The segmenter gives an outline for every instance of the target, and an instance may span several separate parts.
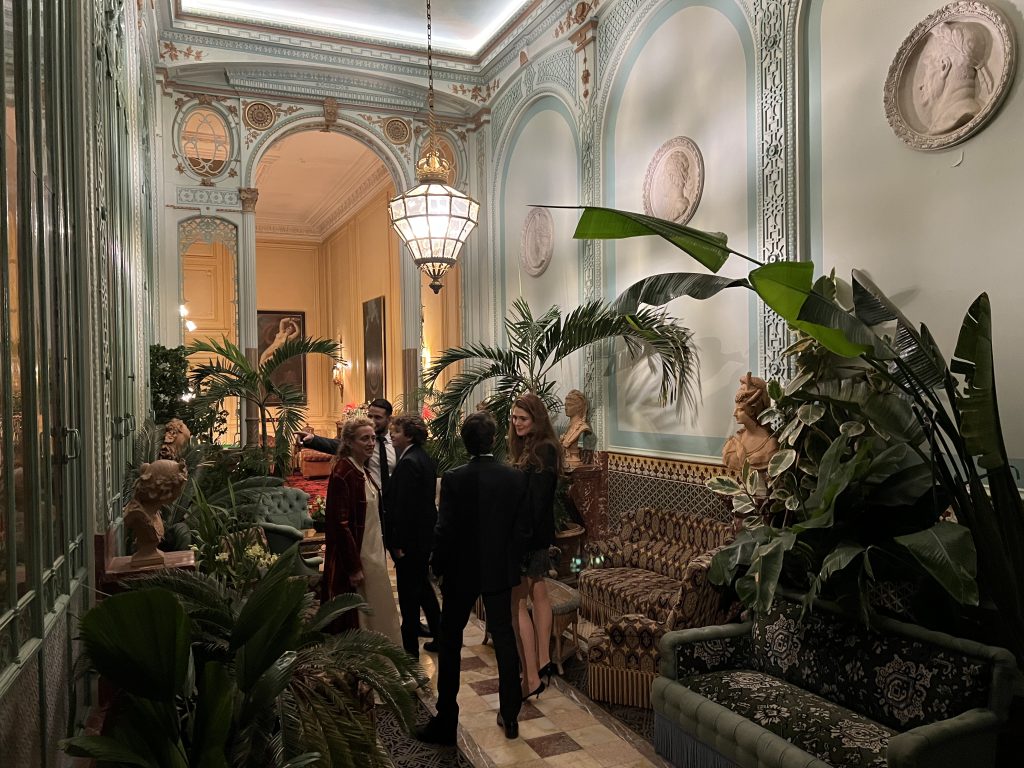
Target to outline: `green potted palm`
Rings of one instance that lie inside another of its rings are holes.
[[[253,363],[236,344],[225,337],[219,340],[212,339],[195,341],[185,349],[189,357],[206,354],[214,356],[192,367],[190,382],[196,395],[194,406],[209,406],[228,398],[239,398],[256,414],[259,445],[266,451],[273,433],[273,460],[279,474],[286,472],[292,437],[305,421],[307,404],[305,394],[295,385],[275,381],[274,375],[283,364],[296,356],[321,354],[339,361],[340,345],[333,340],[302,337],[285,341],[262,363]],[[250,435],[249,439],[254,442],[257,435]]]
[[[591,345],[613,340],[622,340],[633,357],[647,354],[657,361],[660,373],[660,394],[664,402],[694,406],[699,384],[699,362],[691,332],[662,310],[637,306],[626,312],[601,301],[587,302],[564,316],[560,307],[553,306],[537,317],[524,298],[517,298],[505,321],[506,345],[496,346],[477,343],[444,350],[424,374],[425,387],[433,387],[444,371],[453,366],[460,366],[442,391],[434,394],[431,404],[434,414],[430,424],[440,468],[451,466],[459,452],[459,427],[464,413],[478,406],[470,400],[482,385],[494,384],[491,392],[482,403],[495,417],[501,435],[506,431],[513,402],[522,392],[533,391],[544,401],[551,413],[561,409],[561,399],[556,392],[552,374],[570,355]]]

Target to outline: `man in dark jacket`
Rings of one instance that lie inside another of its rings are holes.
[[[427,428],[422,418],[414,414],[402,414],[390,421],[391,440],[398,458],[383,496],[384,539],[395,565],[403,647],[413,657],[419,656],[420,612],[421,606],[431,634],[436,638],[440,621],[440,607],[429,579],[428,567],[437,516],[435,503],[436,485],[436,464],[423,448],[427,435]],[[423,646],[429,651],[437,650],[436,640]]]
[[[481,594],[486,613],[488,630],[492,636],[499,674],[499,724],[509,739],[518,737],[517,719],[522,703],[518,656],[511,615],[511,588],[520,582],[520,561],[529,533],[529,517],[524,500],[526,484],[523,472],[496,460],[491,452],[496,430],[495,420],[488,412],[477,412],[467,417],[460,433],[471,458],[469,463],[446,473],[442,478],[439,514],[431,563],[435,574],[441,579],[443,600],[437,690],[437,713],[417,735],[421,740],[441,744],[455,744],[459,709],[457,701],[463,634],[472,606]]]

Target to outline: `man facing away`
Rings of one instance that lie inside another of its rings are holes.
[[[440,607],[429,579],[428,565],[437,517],[435,502],[436,484],[436,464],[423,448],[428,433],[423,418],[414,414],[401,414],[390,422],[391,437],[398,459],[383,497],[385,544],[395,564],[398,597],[401,616],[401,635],[405,651],[415,658],[419,657],[420,611],[421,606],[431,634],[437,638],[440,619]],[[424,646],[427,651],[437,651],[437,641],[431,641]]]
[[[442,479],[439,514],[431,562],[434,572],[441,580],[442,602],[440,647],[437,684],[437,714],[416,734],[420,740],[440,744],[455,744],[459,709],[457,701],[463,633],[477,596],[482,596],[498,666],[499,680],[499,724],[509,739],[518,737],[517,719],[522,703],[518,656],[511,614],[511,588],[520,582],[520,560],[531,530],[525,502],[526,479],[521,471],[496,460],[491,452],[497,424],[488,412],[477,412],[466,418],[461,430],[462,439],[472,458],[469,463],[446,473]]]

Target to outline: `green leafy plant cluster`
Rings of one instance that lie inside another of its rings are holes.
[[[904,441],[865,411],[859,434],[842,431],[850,413],[844,414],[818,464],[814,488],[790,503],[803,519],[768,519],[757,538],[739,544],[746,554],[732,550],[724,572],[747,562],[745,575],[757,584],[777,581],[786,565],[802,554],[793,540],[807,527],[834,528],[846,495],[880,501],[891,487],[891,499],[915,489],[925,489],[919,498],[892,507],[891,512],[922,533],[919,544],[906,549],[953,596],[969,605],[976,598],[969,585],[975,554],[950,526],[929,524],[947,505],[971,534],[976,552],[981,602],[1000,616],[988,639],[1007,646],[1024,660],[1024,506],[1005,449],[997,406],[990,306],[987,294],[981,294],[968,309],[949,365],[926,325],[916,326],[862,273],[854,270],[852,306],[839,303],[831,281],[814,280],[812,263],[801,262],[760,263],[728,247],[726,237],[634,213],[602,208],[585,208],[575,237],[609,239],[656,235],[677,246],[714,274],[734,255],[754,265],[746,278],[728,278],[706,273],[675,272],[652,276],[629,287],[615,304],[624,313],[641,304],[660,306],[682,295],[704,300],[732,287],[753,290],[770,309],[831,354],[871,369],[873,381],[889,387],[905,401],[906,430],[920,430],[927,452],[909,435]],[[805,388],[806,402],[791,430],[813,428],[818,406],[831,407],[838,401],[851,411],[875,403],[863,390],[863,401],[843,400],[843,392],[814,391],[821,384],[812,377],[785,392],[794,397]],[[814,575],[819,584],[857,560],[869,579],[872,555],[839,538]],[[742,587],[746,599],[756,605],[772,599],[766,587]],[[812,448],[785,445],[795,451],[778,461],[813,459]],[[892,445],[891,457],[900,470],[890,476],[878,459]],[[926,565],[920,558],[930,536],[933,549]],[[784,471],[775,466],[777,487],[785,487]],[[932,478],[926,485],[921,476],[927,470]],[[794,571],[806,564],[796,559]]]
[[[193,399],[182,399],[195,394],[188,378],[188,356],[185,346],[169,348],[159,344],[150,345],[150,380],[151,398],[155,422],[161,425],[174,418],[179,418],[186,424],[194,437],[212,442],[225,434],[228,413],[223,408],[221,402],[205,402],[197,405]]]
[[[647,353],[660,373],[660,394],[664,402],[694,403],[699,381],[699,360],[689,331],[661,310],[636,307],[626,312],[599,301],[585,303],[564,316],[560,307],[553,306],[540,316],[535,316],[527,301],[519,297],[514,303],[505,322],[506,346],[494,346],[478,343],[444,350],[424,374],[424,385],[431,389],[448,367],[458,366],[458,371],[430,404],[435,416],[430,422],[431,434],[436,442],[435,455],[442,467],[453,466],[460,449],[459,429],[465,413],[475,410],[477,404],[470,401],[483,385],[493,381],[493,389],[482,401],[496,419],[500,436],[507,432],[510,412],[515,399],[528,390],[537,394],[552,413],[558,413],[562,405],[551,376],[556,367],[574,353],[594,344],[621,338],[633,358]],[[495,450],[504,451],[503,442]]]
[[[280,558],[250,592],[239,591],[208,575],[169,570],[131,583],[129,591],[104,600],[81,619],[81,637],[89,664],[118,691],[102,735],[71,738],[61,744],[69,755],[96,758],[98,767],[137,766],[144,768],[297,768],[302,765],[387,767],[391,763],[378,742],[368,707],[372,695],[408,729],[414,718],[413,700],[402,684],[409,679],[425,686],[424,673],[404,651],[379,634],[356,629],[339,635],[324,634],[324,628],[346,611],[366,607],[358,595],[341,595],[316,609],[304,579],[292,578],[297,554],[294,548]]]

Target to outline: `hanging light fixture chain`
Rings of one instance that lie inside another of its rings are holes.
[[[436,150],[437,146],[436,139],[436,127],[434,105],[434,89],[432,65],[432,26],[431,5],[430,0],[426,0],[427,38],[428,91],[428,118],[429,146],[431,150]]]

